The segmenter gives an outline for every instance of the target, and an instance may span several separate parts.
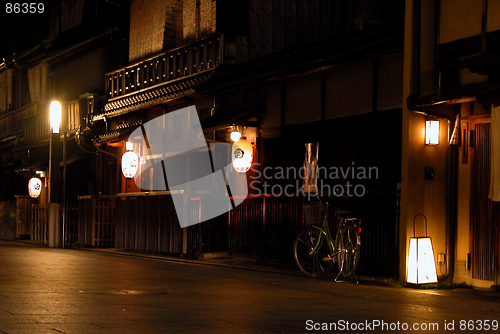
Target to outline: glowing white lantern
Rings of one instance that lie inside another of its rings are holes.
[[[439,127],[440,129],[439,121],[426,121],[425,136],[425,144],[430,145],[438,145],[439,143]]]
[[[252,164],[253,156],[253,149],[252,145],[249,141],[243,138],[233,144],[232,149],[232,163],[235,170],[242,173],[247,172],[250,168]]]
[[[30,197],[35,198],[39,197],[42,187],[42,183],[40,179],[35,177],[34,177],[29,180],[28,187]]]
[[[137,172],[139,162],[139,158],[137,154],[135,152],[131,151],[126,151],[122,156],[121,167],[122,165],[122,172],[126,179],[127,178],[133,178]],[[129,148],[129,146],[126,147]]]
[[[406,282],[414,284],[421,284],[434,283],[438,282],[432,242],[431,238],[427,236],[427,219],[422,215],[425,219],[426,229],[426,237],[415,237],[415,223],[414,225],[414,237],[410,238],[408,257],[407,262],[407,277]],[[421,214],[414,216],[413,223],[415,222],[415,218]]]

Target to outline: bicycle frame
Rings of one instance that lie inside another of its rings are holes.
[[[315,253],[318,249],[320,247],[323,236],[323,232],[325,232],[328,245],[330,252],[330,256],[333,257],[337,256],[339,252],[337,251],[336,251],[338,244],[341,232],[341,226],[339,226],[344,224],[338,224],[336,233],[335,240],[332,238],[328,222],[327,215],[325,215],[323,219],[323,221],[322,226],[318,229],[320,229],[319,236],[315,246],[311,252],[309,253],[311,254]]]
[[[330,270],[333,263],[337,262],[340,271],[335,281],[342,275],[344,277],[355,277],[357,282],[357,278],[355,271],[357,267],[359,256],[359,245],[361,245],[359,234],[361,221],[356,218],[351,218],[351,213],[346,210],[340,210],[335,212],[335,219],[336,229],[334,237],[329,221],[328,210],[329,200],[323,201],[318,197],[319,201],[326,205],[326,207],[317,206],[313,207],[321,211],[323,215],[321,225],[312,226],[301,231],[294,240],[294,258],[297,265],[302,272],[311,277],[319,277],[325,275]],[[314,217],[313,212],[307,210],[306,222],[313,223],[319,219]],[[306,208],[311,211],[311,205]],[[328,247],[322,243],[324,242],[328,243]],[[327,264],[324,266],[322,262]]]

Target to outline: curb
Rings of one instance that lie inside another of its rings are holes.
[[[257,263],[251,259],[246,257],[237,257],[228,255],[224,257],[214,257],[210,256],[202,259],[189,259],[164,255],[141,253],[114,248],[69,247],[65,249],[72,250],[94,252],[118,256],[148,259],[183,264],[187,264],[205,266],[210,266],[239,269],[279,274],[307,278],[305,275],[298,270],[274,267],[262,265]],[[372,276],[358,275],[358,281],[362,283],[367,282],[390,285],[394,287],[402,287],[402,285],[396,278]],[[4,241],[19,243],[48,249],[48,245],[28,240],[1,240]]]
[[[106,249],[104,248],[92,248],[74,247],[71,249],[94,252],[127,257],[132,257],[149,259],[162,261],[176,263],[197,265],[206,266],[212,266],[230,268],[243,269],[250,270],[273,273],[284,274],[298,276],[304,276],[297,271],[289,269],[268,267],[257,265],[240,265],[234,264],[235,258],[230,256],[228,260],[234,263],[222,262],[225,260],[220,260],[217,258],[200,259],[200,260],[181,258],[179,257],[165,256],[153,254],[148,254],[132,252],[113,248]]]
[[[120,256],[142,258],[150,259],[169,262],[206,266],[212,266],[247,270],[249,270],[287,275],[306,278],[308,277],[297,270],[283,268],[269,267],[257,264],[236,264],[239,258],[229,256],[226,258],[210,258],[197,260],[151,254],[143,254],[112,248],[107,249],[103,248],[72,248],[72,249],[109,254]],[[382,283],[396,287],[402,287],[401,283],[394,278],[358,275],[359,282],[365,282]],[[250,258],[241,258],[244,262],[248,263],[252,261]]]

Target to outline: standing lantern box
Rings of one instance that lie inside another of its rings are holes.
[[[407,262],[407,283],[417,284],[417,285],[421,284],[434,283],[438,282],[433,247],[431,238],[427,236],[427,218],[421,214],[417,214],[413,219],[413,231],[414,236],[410,238],[409,248]],[[425,218],[425,237],[415,237],[415,220],[419,215]]]

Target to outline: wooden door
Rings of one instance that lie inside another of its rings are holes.
[[[471,234],[472,278],[476,279],[493,281],[495,279],[496,261],[495,243],[497,231],[495,225],[498,203],[490,201],[488,197],[490,181],[491,163],[490,119],[474,122],[472,171],[471,190]]]

